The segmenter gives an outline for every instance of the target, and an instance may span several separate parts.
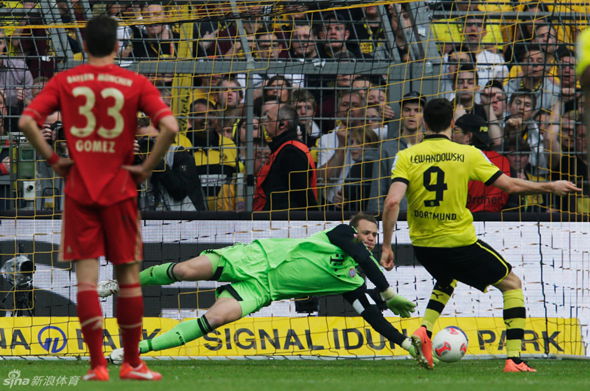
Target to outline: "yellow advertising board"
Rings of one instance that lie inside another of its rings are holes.
[[[401,356],[406,355],[405,350],[394,346],[375,331],[359,317],[249,317],[215,330],[204,337],[181,347],[148,354],[155,356],[196,356],[207,357],[271,355],[345,357]],[[87,355],[77,318],[59,317],[14,317],[0,319],[0,355],[7,356],[45,355],[68,356],[82,356]],[[579,319],[570,318],[529,318],[526,323],[523,353],[542,354],[547,350],[550,355],[584,355]],[[502,355],[505,349],[505,331],[503,318],[480,317],[440,318],[434,331],[452,325],[460,327],[467,335],[469,340],[468,355]],[[144,318],[144,338],[152,338],[174,327],[179,321],[165,318]],[[105,321],[105,352],[121,346],[116,319],[108,317]],[[395,318],[387,318],[396,328],[408,334],[419,326],[420,318],[402,320]]]

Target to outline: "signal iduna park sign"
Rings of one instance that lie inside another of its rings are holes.
[[[590,224],[571,222],[475,222],[478,237],[499,251],[522,279],[527,317],[524,347],[526,354],[545,354],[590,356]],[[291,356],[396,356],[405,354],[399,348],[393,349],[362,320],[331,302],[320,308],[322,316],[304,316],[296,311],[293,300],[276,302],[245,319],[211,333],[198,342],[160,353],[171,356],[241,356],[269,354]],[[0,223],[0,249],[3,254],[26,254],[35,264],[33,310],[34,318],[0,317],[0,355],[85,354],[75,312],[75,283],[69,264],[57,262],[61,224],[59,220],[29,220],[7,219]],[[146,265],[185,260],[204,250],[264,238],[300,238],[336,226],[340,221],[258,221],[236,220],[200,221],[174,220],[144,220],[142,225]],[[486,294],[459,283],[437,327],[458,326],[469,336],[468,354],[502,355],[505,341],[501,293],[492,287]],[[145,339],[172,328],[180,319],[203,316],[213,301],[213,292],[220,284],[213,281],[185,282],[145,291],[146,306]],[[410,333],[416,328],[428,302],[434,281],[425,269],[414,261],[406,222],[399,222],[394,243],[397,267],[384,275],[398,293],[418,304],[414,319],[401,321],[397,318],[389,318],[395,326]],[[120,346],[113,308],[113,300],[111,296],[102,305],[106,317],[105,350]],[[112,278],[112,268],[101,259],[101,279]],[[11,293],[11,289],[0,276],[0,290]],[[8,312],[18,307],[5,306]]]
[[[375,357],[407,356],[406,352],[387,341],[359,317],[248,317],[213,331],[202,338],[181,347],[151,353],[147,356],[237,357],[252,356],[272,356]],[[77,318],[18,317],[14,318],[0,318],[0,355],[9,356],[45,355],[56,356],[82,356],[87,355]],[[550,318],[529,318],[526,323],[522,354],[584,355],[579,322],[575,319]],[[434,332],[451,325],[457,326],[466,332],[469,342],[467,355],[505,355],[505,332],[503,318],[467,318],[440,318]],[[144,318],[143,338],[152,338],[174,327],[179,321],[166,318]],[[121,347],[116,319],[106,318],[104,344],[106,352]],[[395,318],[386,318],[397,328],[408,334],[419,326],[420,318],[402,320]]]

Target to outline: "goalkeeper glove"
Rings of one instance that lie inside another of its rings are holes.
[[[385,302],[387,306],[393,313],[402,317],[406,318],[410,317],[411,312],[415,311],[416,304],[399,295],[398,296],[390,286],[388,289],[380,293],[381,297]]]

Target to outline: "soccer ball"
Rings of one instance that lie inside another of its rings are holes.
[[[468,340],[466,334],[459,328],[455,326],[450,326],[443,329],[437,333],[433,340],[433,354],[441,361],[449,363],[459,361],[466,353],[468,345]]]
[[[124,357],[124,350],[121,348],[116,348],[118,349],[114,349],[108,357],[108,361],[116,365],[120,365],[123,363]]]

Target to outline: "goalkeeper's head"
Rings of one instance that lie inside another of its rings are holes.
[[[117,32],[118,26],[118,22],[114,19],[104,14],[92,18],[87,24],[84,33],[84,48],[91,56],[99,58],[115,55],[118,48]]]
[[[377,242],[378,230],[378,223],[375,217],[362,212],[360,212],[351,217],[349,224],[357,231],[357,239],[363,242],[369,250],[373,250]]]

